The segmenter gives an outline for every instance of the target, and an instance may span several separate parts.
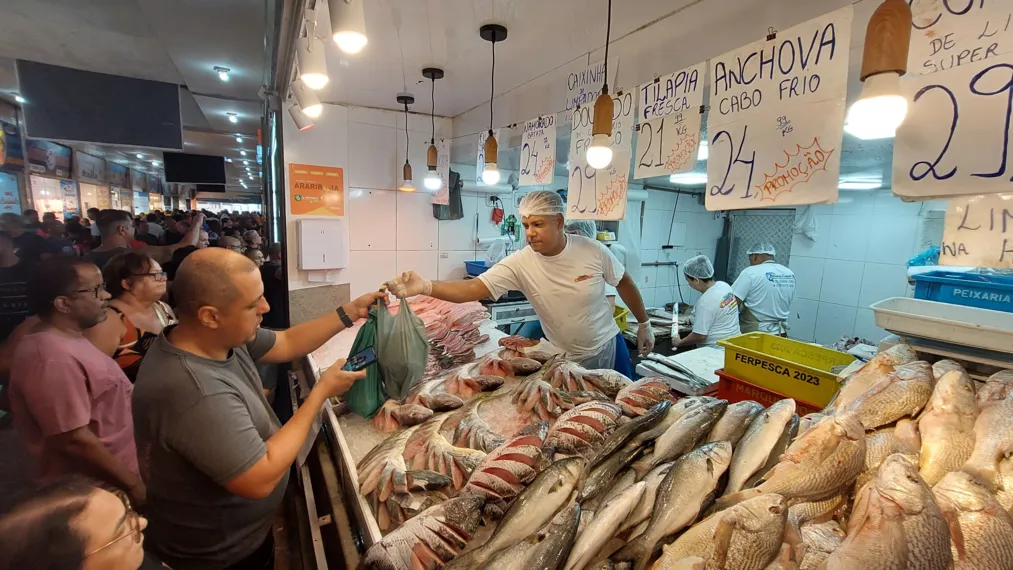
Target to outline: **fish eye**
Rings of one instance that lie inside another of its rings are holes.
[[[781,514],[781,508],[778,506],[772,506],[768,509],[770,513],[777,515]]]
[[[911,483],[917,483],[919,482],[918,478],[908,473],[907,478]]]

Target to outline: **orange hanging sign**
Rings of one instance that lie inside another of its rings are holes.
[[[289,201],[291,215],[336,216],[344,216],[344,192],[343,169],[331,167],[299,164],[289,164]]]

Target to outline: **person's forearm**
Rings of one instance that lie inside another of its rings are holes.
[[[684,338],[675,343],[673,343],[673,347],[681,347],[686,346],[697,345],[701,344],[705,342],[707,337],[706,335],[701,335],[697,333],[692,332]]]
[[[431,296],[435,298],[454,303],[462,303],[476,301],[490,297],[488,290],[482,281],[478,279],[464,280],[438,282],[436,281],[432,282],[432,291]]]
[[[646,311],[642,297],[635,283],[630,275],[626,272],[616,288],[620,297],[633,314],[641,324],[649,322],[649,318]]]
[[[266,442],[266,457],[268,468],[264,475],[264,485],[274,489],[294,462],[308,435],[313,424],[325,402],[325,398],[320,388],[312,389],[307,398],[289,420],[272,436]]]
[[[78,466],[88,474],[125,491],[130,489],[141,483],[140,476],[132,472],[110,453],[103,443],[86,426],[68,434],[62,434],[56,437],[56,446],[60,453],[74,465]]]

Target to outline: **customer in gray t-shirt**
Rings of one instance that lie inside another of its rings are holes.
[[[291,420],[282,426],[266,401],[255,363],[281,363],[301,358],[346,327],[342,321],[366,317],[370,305],[386,294],[368,294],[319,319],[279,332],[259,328],[262,315],[268,311],[258,267],[242,255],[217,247],[192,253],[180,267],[173,288],[180,324],[165,330],[147,351],[139,371],[132,402],[139,464],[148,490],[149,546],[176,570],[218,569],[271,554],[263,549],[275,515],[285,493],[290,468],[326,398],[341,394],[366,373],[343,372],[339,361],[324,374]]]

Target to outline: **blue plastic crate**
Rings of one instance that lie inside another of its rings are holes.
[[[941,271],[934,271],[912,277],[915,281],[915,298],[953,304],[1013,313],[1013,277]]]
[[[472,276],[476,276],[480,275],[490,268],[487,266],[485,260],[480,261],[465,261],[466,270],[468,275]]]

